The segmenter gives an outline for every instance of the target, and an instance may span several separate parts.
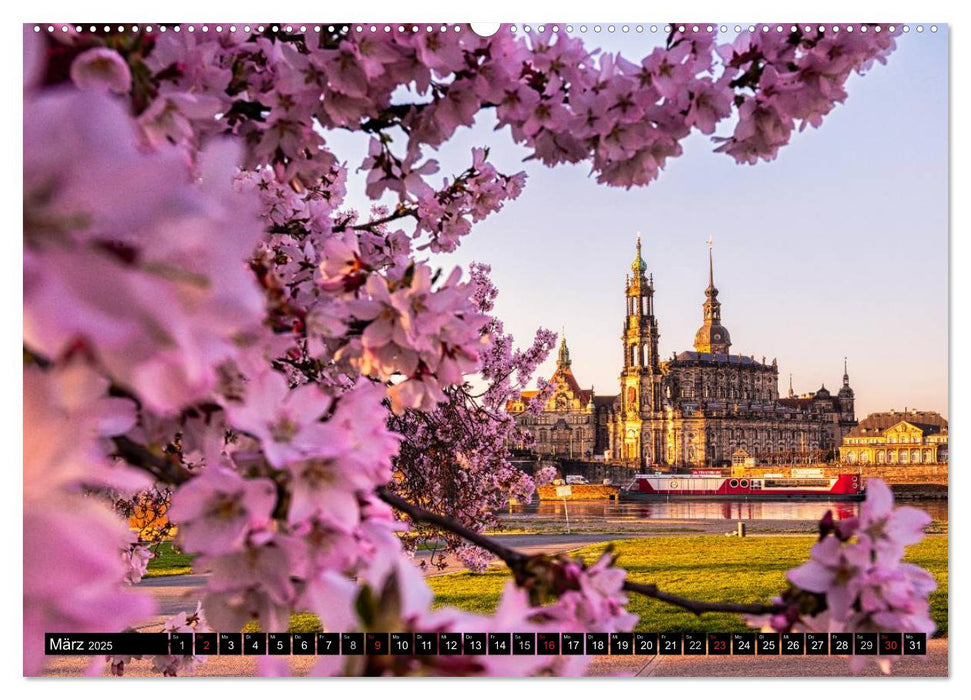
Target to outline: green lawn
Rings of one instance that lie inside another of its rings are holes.
[[[164,576],[188,574],[192,573],[192,563],[194,556],[177,551],[171,542],[163,542],[156,547],[152,548],[155,553],[155,557],[149,560],[146,574],[142,578],[150,578]]]
[[[620,554],[618,563],[634,581],[656,583],[663,590],[699,600],[730,600],[740,602],[767,602],[785,587],[785,571],[804,561],[815,537],[752,537],[740,539],[717,536],[635,538],[616,542],[615,551]],[[494,567],[481,574],[463,573],[433,577],[428,581],[436,595],[436,605],[457,607],[473,612],[488,613],[494,609],[508,574],[504,567]],[[640,616],[639,631],[741,631],[747,627],[738,615],[708,614],[701,617],[641,596],[631,596],[630,610]],[[940,586],[931,596],[932,616],[938,626],[938,635],[947,635],[948,541],[947,536],[931,536],[909,550],[907,559],[931,572]],[[604,547],[597,545],[579,550],[578,555],[589,561],[595,560]]]
[[[290,617],[289,626],[286,631],[292,633],[311,633],[324,631],[318,617],[312,613],[302,612],[300,613],[292,613]],[[257,632],[261,631],[260,624],[254,620],[243,627],[243,632]]]
[[[770,536],[739,539],[720,536],[666,536],[616,541],[615,550],[620,555],[618,565],[626,569],[632,580],[657,583],[663,590],[701,600],[733,600],[741,602],[767,602],[784,588],[786,571],[804,561],[815,538]],[[481,574],[463,573],[431,577],[428,582],[436,594],[436,606],[453,606],[473,612],[489,613],[494,609],[508,574],[506,568],[496,566]],[[630,610],[641,617],[638,629],[646,631],[739,631],[747,628],[738,616],[727,614],[711,614],[700,617],[641,596],[631,596]],[[948,536],[934,534],[909,550],[907,559],[931,572],[940,586],[931,596],[932,616],[938,626],[938,635],[946,635],[948,628]],[[170,542],[159,545],[156,557],[149,561],[146,578],[191,573],[193,557],[175,550]],[[312,632],[320,629],[320,622],[312,614],[294,614],[291,619],[290,632]],[[596,545],[579,550],[578,555],[590,561],[594,561],[605,546]]]

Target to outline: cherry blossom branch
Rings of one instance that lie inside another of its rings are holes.
[[[379,498],[396,509],[406,514],[414,520],[431,524],[453,533],[491,553],[505,562],[515,574],[521,575],[529,556],[508,547],[486,536],[471,530],[456,519],[426,510],[409,502],[391,491],[385,485],[376,489]]]
[[[386,487],[378,487],[377,492],[380,499],[415,520],[431,524],[453,533],[482,548],[504,561],[518,580],[528,577],[527,564],[533,557],[501,544],[493,539],[472,530],[453,518],[428,511],[409,502],[391,491]],[[755,615],[775,614],[785,610],[787,606],[778,604],[750,604],[719,601],[710,602],[693,600],[662,591],[654,584],[638,583],[626,580],[623,587],[626,591],[639,594],[690,611],[697,615],[714,612],[720,612]]]
[[[409,217],[417,218],[417,213],[416,209],[398,205],[394,212],[386,216],[377,219],[371,220],[365,223],[352,225],[348,227],[352,230],[365,230],[373,232],[379,227],[387,223],[404,218]],[[335,231],[339,231],[344,230],[344,227],[335,227]]]
[[[177,486],[188,481],[191,477],[180,464],[177,460],[159,456],[144,446],[123,435],[111,438],[115,448],[115,454],[129,464],[142,469],[164,483]]]

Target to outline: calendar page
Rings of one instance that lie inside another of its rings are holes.
[[[830,677],[835,676],[948,676],[948,350],[949,292],[948,25],[941,23],[226,23],[28,23],[23,25],[23,675],[30,676]]]

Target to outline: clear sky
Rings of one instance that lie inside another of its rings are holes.
[[[746,167],[712,151],[714,145],[700,133],[686,139],[684,156],[670,161],[656,182],[645,188],[626,190],[596,185],[586,165],[551,168],[522,160],[526,151],[512,143],[507,130],[495,131],[492,113],[482,114],[473,129],[464,129],[436,155],[445,174],[467,168],[470,147],[489,144],[493,163],[503,172],[527,171],[527,185],[520,198],[474,228],[456,253],[437,260],[444,266],[480,261],[491,265],[500,294],[495,311],[522,344],[539,326],[566,331],[576,377],[583,386],[594,385],[598,394],[616,393],[621,365],[624,279],[633,257],[635,233],[641,232],[645,258],[654,278],[661,356],[689,349],[701,320],[707,274],[707,237],[714,239],[715,281],[735,353],[778,359],[781,394],[786,392],[791,371],[796,393],[839,386],[846,355],[859,418],[878,410],[913,408],[948,413],[948,204],[947,27],[936,32],[901,36],[888,62],[849,80],[847,102],[836,107],[820,128],[797,133],[775,161]],[[656,34],[587,34],[587,43],[638,60],[664,39],[661,30]],[[346,149],[354,140],[328,137],[355,167],[360,161]],[[555,351],[539,374],[549,377],[555,366]]]

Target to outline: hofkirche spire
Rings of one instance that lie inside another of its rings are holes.
[[[838,393],[839,398],[850,399],[854,397],[854,393],[850,385],[849,380],[847,364],[847,359],[844,355],[844,369],[842,385]]]
[[[643,276],[647,269],[647,263],[642,259],[641,244],[641,236],[639,232],[636,237],[636,253],[634,261],[632,263],[631,268],[636,277],[643,277]]]
[[[728,354],[731,346],[730,334],[725,327],[721,325],[720,303],[717,298],[718,291],[713,282],[713,243],[710,235],[707,242],[709,253],[709,283],[705,291],[706,299],[704,303],[704,318],[702,327],[696,333],[694,345],[696,352],[722,354]]]

